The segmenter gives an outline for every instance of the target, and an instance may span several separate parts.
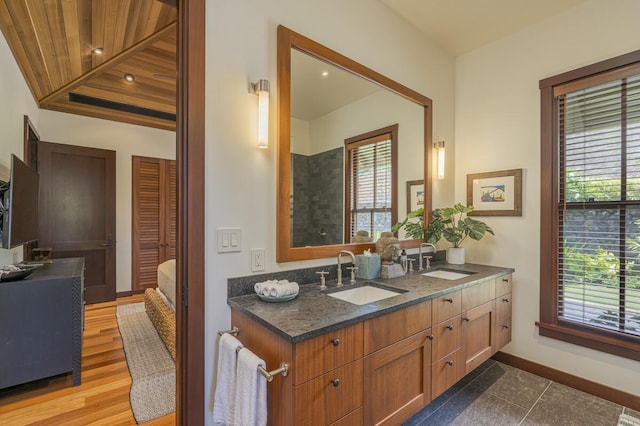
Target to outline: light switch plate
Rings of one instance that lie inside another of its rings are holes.
[[[217,228],[217,250],[219,253],[230,252],[241,252],[241,228]]]

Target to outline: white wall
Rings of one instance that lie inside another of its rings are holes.
[[[538,83],[541,79],[638,49],[640,34],[637,18],[640,14],[640,2],[633,0],[618,0],[613,4],[608,0],[593,0],[584,3],[558,16],[457,58],[456,65],[455,131],[456,135],[455,176],[457,199],[465,199],[466,174],[517,168],[524,168],[522,217],[483,218],[496,232],[496,238],[488,238],[476,244],[466,244],[468,261],[514,267],[513,341],[504,351],[520,357],[640,396],[640,363],[539,336],[534,322],[539,319],[540,159],[540,107]]]
[[[18,157],[23,158],[23,142],[24,115],[28,115],[33,124],[37,126],[39,111],[16,63],[4,37],[0,34],[0,100],[0,127],[1,131],[0,142],[0,180],[8,181],[9,179],[11,153],[15,153]],[[0,248],[0,266],[22,260],[22,246],[9,250]]]
[[[214,383],[216,331],[229,328],[230,312],[226,304],[226,280],[230,277],[250,275],[250,249],[256,247],[266,248],[266,270],[271,271],[334,263],[335,259],[275,264],[276,200],[276,151],[275,147],[276,99],[276,26],[281,24],[305,35],[433,99],[434,103],[434,139],[453,140],[453,94],[454,62],[452,57],[437,48],[379,2],[367,0],[327,0],[320,2],[288,0],[220,0],[207,3],[207,15],[206,148],[206,257],[208,261],[206,272],[206,404],[209,413]],[[248,82],[269,78],[272,87],[270,148],[266,150],[257,149],[255,136],[257,101],[248,91]],[[237,226],[242,228],[242,251],[238,253],[216,254],[216,227]],[[451,177],[448,184],[453,188]]]
[[[116,280],[118,292],[130,291],[132,287],[131,281],[132,217],[132,155],[171,159],[175,159],[176,147],[175,132],[87,117],[46,110],[41,110],[37,129],[42,141],[110,150],[116,151],[116,236],[115,240],[116,256]]]

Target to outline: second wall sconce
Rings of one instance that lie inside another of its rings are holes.
[[[269,80],[261,79],[255,83],[251,83],[251,91],[258,96],[258,148],[268,148],[269,124]]]
[[[434,147],[437,152],[437,178],[441,180],[445,178],[445,141],[434,142]]]

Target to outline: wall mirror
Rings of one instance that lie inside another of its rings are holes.
[[[432,142],[432,100],[366,67],[283,26],[278,26],[278,64],[277,207],[277,262],[333,257],[343,248],[358,253],[373,247],[373,242],[363,242],[352,235],[365,229],[374,242],[378,232],[407,214],[406,182],[424,179],[424,211],[431,212],[431,180],[430,173]],[[358,180],[346,172],[350,158],[355,158],[348,147],[359,146],[361,140],[383,146],[392,139],[395,146],[387,150],[375,148],[394,159],[374,173],[362,167],[355,171],[364,178]],[[375,177],[372,193],[381,201],[364,212],[356,211],[350,191],[359,191],[368,174]],[[403,248],[417,247],[420,240],[400,240]],[[383,195],[380,190],[384,183],[389,189]]]

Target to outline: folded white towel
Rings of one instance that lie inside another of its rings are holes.
[[[267,424],[267,384],[266,380],[258,371],[258,366],[266,368],[265,362],[249,350],[245,348],[240,350],[238,355],[237,374],[237,383],[235,399],[235,418],[232,424],[246,426],[262,426]]]
[[[235,400],[237,381],[237,348],[243,346],[239,340],[229,333],[224,333],[220,338],[218,348],[217,381],[214,399],[213,418],[214,424],[226,425],[230,425],[234,424],[235,412]]]
[[[287,282],[280,282],[272,287],[269,293],[269,297],[282,297],[297,294],[299,291],[299,285],[295,282],[290,282],[283,280]]]

